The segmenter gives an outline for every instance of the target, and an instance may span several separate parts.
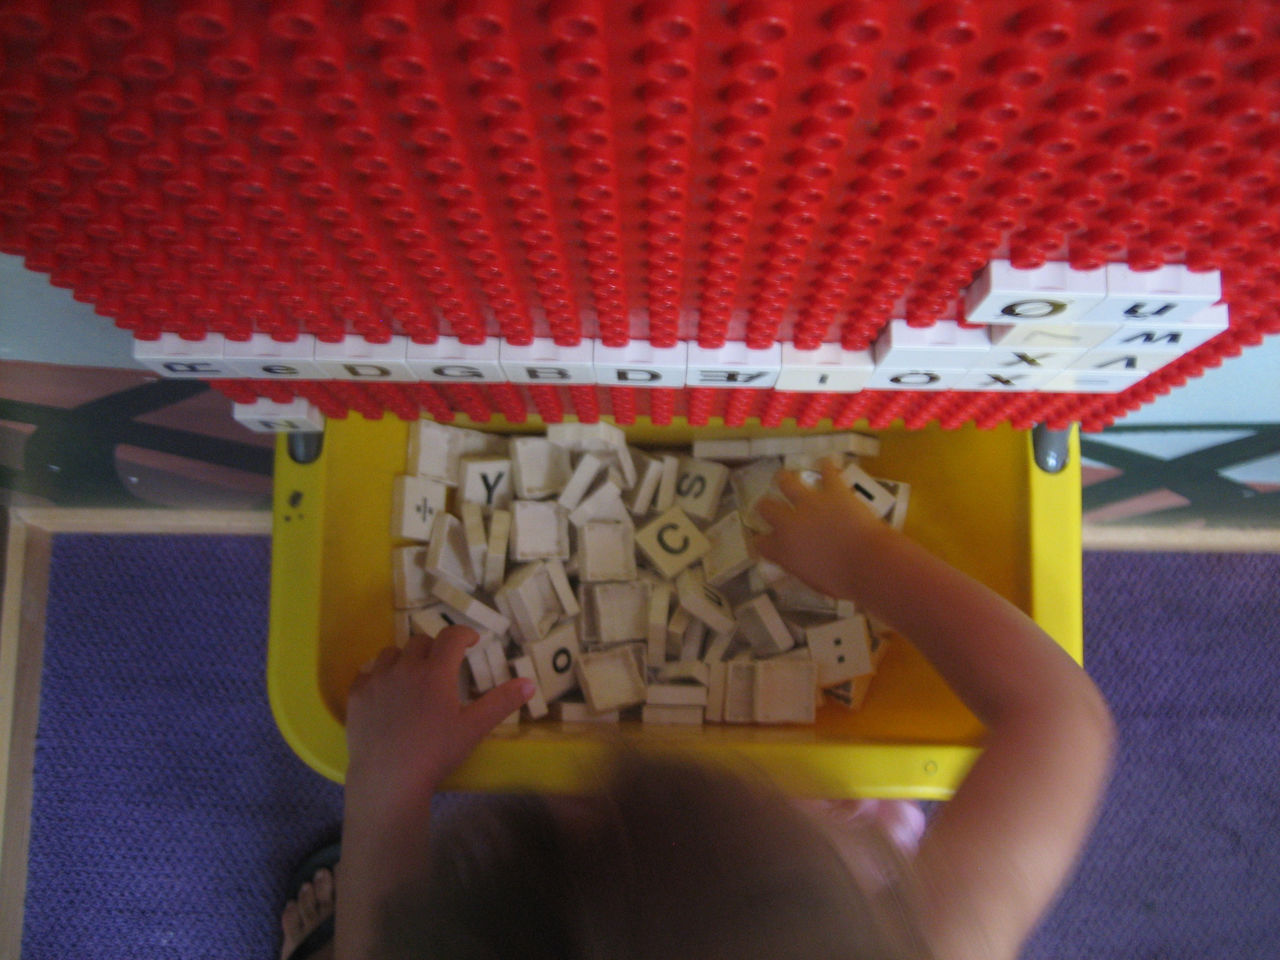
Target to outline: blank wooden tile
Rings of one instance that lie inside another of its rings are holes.
[[[816,718],[815,692],[817,684],[817,666],[810,660],[775,660],[756,661],[753,707],[755,722],[769,724],[796,723],[813,723]]]

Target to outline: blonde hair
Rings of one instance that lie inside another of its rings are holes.
[[[617,752],[600,789],[569,805],[527,795],[488,799],[449,819],[433,832],[431,862],[423,883],[405,891],[386,917],[388,955],[475,960],[505,957],[566,960],[729,960],[785,958],[871,960],[926,957],[909,867],[886,837],[868,826],[856,839],[861,865],[841,856],[826,833],[763,778],[667,756],[655,757],[624,750]]]

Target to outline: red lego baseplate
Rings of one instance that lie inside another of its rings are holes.
[[[1149,2],[742,2],[440,2],[2,0],[0,11],[0,246],[141,338],[267,335],[285,341],[310,333],[320,340],[458,337],[464,342],[578,341],[772,345],[868,347],[893,316],[922,327],[955,315],[961,291],[992,257],[1026,267],[1057,260],[1085,270],[1109,262],[1221,271],[1230,328],[1121,394],[863,392],[845,395],[733,389],[640,390],[627,387],[224,381],[218,385],[235,399],[308,397],[327,415],[472,416],[599,417],[709,418],[889,423],[1105,425],[1280,328],[1276,262],[1280,229],[1280,11],[1274,3]]]

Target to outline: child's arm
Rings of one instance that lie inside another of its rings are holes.
[[[402,651],[387,647],[353,685],[349,696],[346,729],[349,753],[344,800],[344,818],[335,925],[335,956],[342,960],[376,956],[376,938],[382,909],[398,892],[405,877],[425,874],[431,798],[441,783],[498,723],[520,707],[533,692],[530,680],[511,680],[469,705],[459,703],[458,678],[465,652],[479,637],[471,628],[451,625],[434,638],[412,637]]]
[[[761,553],[819,590],[853,600],[910,639],[987,728],[984,752],[924,838],[917,861],[927,900],[924,919],[937,955],[945,960],[1013,958],[1070,873],[1091,826],[1109,774],[1114,734],[1109,711],[1092,681],[1030,618],[992,591],[939,560],[874,517],[841,480],[834,464],[826,463],[820,489],[810,491],[791,472],[780,475],[779,486],[792,504],[769,500],[758,510],[774,529],[757,540]]]

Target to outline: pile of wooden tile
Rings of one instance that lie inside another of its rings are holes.
[[[754,553],[754,535],[768,528],[755,509],[766,495],[781,496],[773,482],[780,468],[795,469],[811,483],[818,460],[830,456],[842,465],[842,477],[885,521],[902,528],[910,491],[906,483],[871,477],[857,460],[878,453],[878,440],[854,432],[802,437],[694,441],[691,451],[641,450],[628,445],[623,431],[607,423],[550,425],[545,436],[491,434],[422,420],[411,428],[406,475],[395,478],[392,535],[410,544],[393,548],[393,583],[400,643],[412,634],[434,635],[451,622],[472,625],[482,636],[468,653],[461,684],[464,697],[473,697],[514,676],[533,678],[539,691],[524,709],[528,718],[610,722],[635,715],[645,723],[811,723],[822,700],[858,710],[885,649],[885,630],[859,613],[852,602],[820,594]]]

